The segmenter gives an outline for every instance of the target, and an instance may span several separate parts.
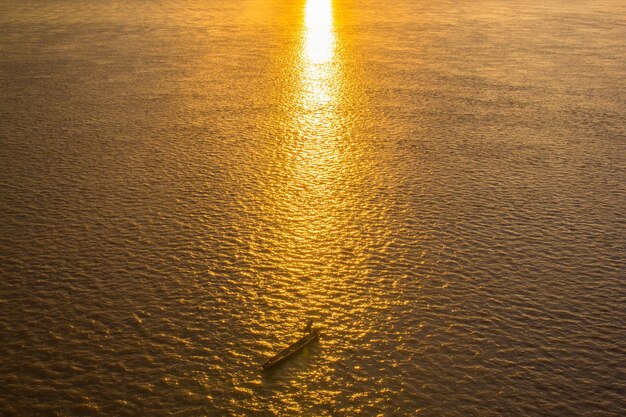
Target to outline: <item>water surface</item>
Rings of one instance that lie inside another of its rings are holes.
[[[0,277],[0,411],[8,415],[73,415],[552,416],[615,416],[625,414],[625,327],[626,75],[626,7],[621,1],[458,1],[304,0],[161,1],[30,0],[19,2],[0,1]],[[290,340],[308,317],[325,329],[320,342],[274,372],[262,373],[259,364]]]

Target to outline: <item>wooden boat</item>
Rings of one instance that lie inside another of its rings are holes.
[[[300,351],[306,346],[310,344],[317,339],[319,339],[320,333],[320,329],[313,329],[310,334],[311,335],[307,334],[298,340],[269,359],[264,363],[263,362],[262,368],[265,370],[275,366],[283,362],[295,354]]]

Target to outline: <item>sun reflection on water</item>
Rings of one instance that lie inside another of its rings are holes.
[[[336,150],[340,115],[337,112],[338,91],[340,87],[340,78],[335,57],[335,35],[333,25],[332,0],[308,0],[306,4],[299,69],[299,88],[297,93],[295,121],[301,140],[295,156],[296,165],[294,175],[307,182],[306,186],[323,185],[325,177],[329,176],[332,169],[337,167],[339,155]]]
[[[325,303],[324,297],[320,295],[320,282],[334,264],[339,242],[328,238],[346,221],[342,216],[342,205],[346,204],[345,189],[340,186],[347,182],[345,177],[350,166],[349,155],[345,150],[344,140],[347,136],[345,116],[340,108],[343,81],[337,53],[337,42],[333,18],[332,0],[307,0],[305,4],[298,49],[293,51],[295,59],[284,105],[285,112],[280,122],[283,127],[282,133],[287,140],[282,143],[279,157],[281,169],[276,177],[274,206],[277,226],[275,242],[279,247],[275,249],[280,255],[279,259],[275,259],[277,270],[285,273],[287,297],[298,296],[309,301],[303,304],[300,298],[297,303],[306,306],[301,315],[321,316]]]
[[[380,215],[370,210],[371,196],[361,180],[367,175],[366,149],[360,140],[355,109],[361,104],[357,80],[353,77],[355,65],[344,33],[337,29],[332,0],[306,0],[297,38],[283,61],[294,65],[282,66],[281,100],[272,121],[276,134],[271,138],[272,150],[263,184],[263,222],[254,239],[253,261],[261,266],[264,305],[258,313],[269,333],[266,356],[276,353],[276,349],[295,338],[306,319],[311,319],[324,331],[322,340],[308,351],[285,368],[285,372],[295,371],[289,385],[305,387],[310,381],[324,379],[338,358],[336,354],[343,339],[357,340],[367,334],[367,323],[352,325],[372,307],[372,287],[362,291],[355,283],[362,282],[370,275],[371,268],[366,262],[367,248],[372,246],[378,229],[370,226],[371,233],[363,235],[363,228],[376,223]],[[288,410],[291,415],[303,414],[300,396],[278,394],[275,398],[280,410]],[[274,374],[268,372],[254,381],[272,390],[276,382]],[[339,392],[317,390],[312,396],[339,396]]]
[[[304,50],[307,58],[311,64],[315,64],[324,63],[329,61],[333,58],[334,39],[332,5],[332,0],[308,0],[306,4],[305,13],[305,46]]]

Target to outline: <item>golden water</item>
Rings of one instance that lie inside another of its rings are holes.
[[[302,0],[160,1],[0,1],[0,311],[0,415],[184,415],[439,416],[620,415],[624,413],[625,232],[625,94],[626,6],[618,1],[534,1]],[[296,337],[308,317],[324,330],[320,341],[275,371],[262,372],[259,364]]]

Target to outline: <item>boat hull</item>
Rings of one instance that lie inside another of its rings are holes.
[[[312,331],[311,335],[306,335],[294,343],[290,345],[286,348],[282,350],[264,363],[263,363],[262,367],[264,370],[269,369],[273,367],[282,363],[290,358],[315,341],[319,339],[320,331],[316,329],[317,330]]]

